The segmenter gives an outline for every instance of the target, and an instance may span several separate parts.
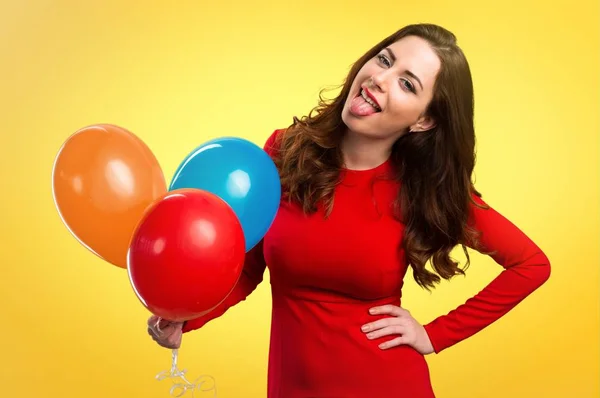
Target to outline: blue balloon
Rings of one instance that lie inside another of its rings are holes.
[[[268,154],[261,148],[255,144],[242,138],[232,137],[224,137],[209,141],[199,146],[185,158],[179,166],[169,187],[169,191],[184,188],[193,188],[208,191],[220,197],[232,208],[240,221],[244,232],[246,252],[253,248],[264,236],[272,224],[279,208],[281,196],[281,185],[279,176],[276,166]]]

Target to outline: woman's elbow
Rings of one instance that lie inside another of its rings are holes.
[[[540,253],[539,258],[538,264],[535,268],[536,271],[535,274],[536,287],[540,287],[547,282],[551,275],[551,264],[549,259],[544,253]]]

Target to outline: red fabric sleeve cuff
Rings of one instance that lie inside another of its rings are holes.
[[[439,321],[435,320],[430,323],[423,326],[428,336],[433,347],[435,353],[438,354],[439,353],[451,345],[452,345],[452,341],[446,337],[442,326],[437,322]]]

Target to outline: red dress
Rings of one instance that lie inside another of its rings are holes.
[[[248,296],[262,280],[265,267],[269,267],[273,303],[268,373],[268,398],[306,398],[310,397],[345,398],[363,397],[382,398],[429,398],[435,397],[425,357],[409,346],[401,346],[385,350],[379,349],[378,344],[395,336],[370,341],[361,330],[362,325],[378,318],[368,313],[370,307],[389,303],[400,306],[403,281],[407,268],[403,252],[399,247],[404,227],[393,219],[390,206],[398,191],[397,183],[387,180],[372,183],[374,178],[391,170],[391,164],[387,162],[371,170],[342,172],[342,183],[336,188],[334,210],[327,220],[322,211],[306,217],[300,207],[283,201],[274,223],[262,241],[248,253],[243,274],[230,296],[209,315],[186,322],[184,332],[199,328]],[[480,293],[455,310],[434,320],[425,326],[436,353],[472,335],[498,319],[538,287],[549,277],[550,269],[548,258],[525,234],[494,210],[474,209],[473,223],[484,233],[481,239],[486,249],[497,251],[493,258],[506,269]],[[278,130],[266,141],[265,150],[272,155],[274,138]]]

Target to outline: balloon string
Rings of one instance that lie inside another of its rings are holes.
[[[200,375],[192,384],[185,376],[187,369],[179,370],[177,366],[178,354],[178,349],[172,349],[172,364],[170,370],[161,372],[155,377],[159,381],[170,379],[174,383],[170,390],[170,395],[174,397],[180,397],[190,391],[192,397],[194,397],[194,390],[206,392],[212,392],[212,396],[216,398],[217,396],[215,379],[211,376],[207,375]]]

